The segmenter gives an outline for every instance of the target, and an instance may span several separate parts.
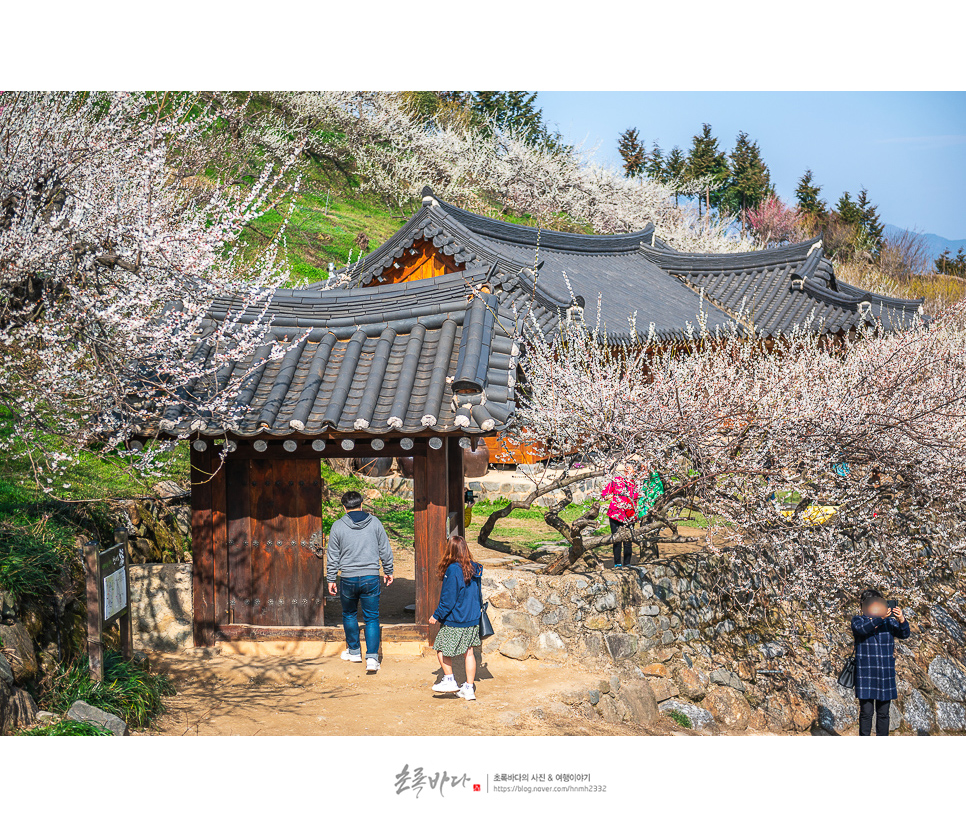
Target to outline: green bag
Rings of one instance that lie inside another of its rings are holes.
[[[655,471],[651,473],[649,481],[643,485],[637,507],[637,512],[638,518],[644,519],[653,507],[659,497],[663,495],[665,491],[663,482],[659,473]]]

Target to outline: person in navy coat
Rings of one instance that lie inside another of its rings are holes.
[[[873,710],[876,717],[876,736],[884,736],[889,734],[889,716],[891,701],[898,698],[894,658],[894,638],[906,639],[910,634],[910,627],[900,607],[890,608],[877,590],[865,590],[860,597],[861,614],[852,618],[851,626],[855,641],[855,691],[860,705],[859,736],[871,736]]]

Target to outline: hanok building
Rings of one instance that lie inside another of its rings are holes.
[[[575,304],[586,308],[588,322],[599,318],[603,337],[609,344],[631,346],[650,334],[652,344],[689,340],[704,327],[711,333],[724,326],[773,338],[800,326],[829,334],[840,334],[880,322],[885,330],[910,325],[923,300],[905,300],[868,292],[838,280],[818,238],[798,244],[751,252],[724,254],[692,254],[679,252],[658,237],[652,223],[638,233],[607,235],[587,235],[541,230],[475,214],[439,200],[428,187],[423,190],[422,208],[392,237],[366,257],[339,272],[339,277],[357,287],[383,287],[467,269],[485,272],[504,306],[526,325],[534,319],[545,337],[552,339],[561,313]],[[540,457],[538,445],[519,447],[499,437],[485,438],[492,462],[525,463]]]
[[[562,313],[571,306],[599,305],[603,338],[615,346],[632,346],[648,332],[659,343],[692,339],[701,319],[708,330],[728,325],[773,336],[799,325],[837,334],[880,321],[887,330],[907,324],[921,304],[868,293],[837,280],[819,240],[757,252],[721,255],[679,253],[655,236],[653,225],[638,233],[600,236],[545,231],[477,215],[440,201],[425,188],[422,208],[389,240],[340,275],[347,288],[276,289],[267,311],[273,318],[268,341],[251,356],[217,371],[215,385],[243,379],[228,423],[209,414],[172,407],[145,435],[191,438],[195,641],[198,646],[231,639],[341,639],[341,629],[324,622],[324,569],[308,542],[321,528],[321,457],[412,457],[414,473],[415,623],[385,627],[385,637],[433,638],[427,622],[440,590],[434,566],[447,535],[463,531],[463,448],[484,441],[497,462],[531,461],[539,450],[500,443],[500,435],[514,418],[519,344],[526,324],[552,340]],[[212,306],[198,349],[205,362],[211,349],[207,335],[236,308],[230,298]],[[270,357],[276,342],[289,347],[280,359]],[[224,467],[217,467],[223,443],[228,446]]]

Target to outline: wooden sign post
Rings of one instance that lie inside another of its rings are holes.
[[[103,633],[116,622],[120,624],[121,648],[124,659],[129,660],[133,657],[132,629],[130,611],[129,563],[127,549],[128,533],[118,528],[115,532],[115,545],[99,553],[97,542],[89,542],[82,547],[86,577],[87,625],[91,677],[99,681],[103,681],[104,663]]]

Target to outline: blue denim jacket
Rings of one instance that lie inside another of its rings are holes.
[[[433,615],[442,625],[463,628],[479,624],[481,613],[480,603],[481,593],[480,585],[483,568],[480,564],[473,562],[475,573],[470,582],[465,582],[462,569],[458,563],[450,564],[444,575],[439,603]]]

